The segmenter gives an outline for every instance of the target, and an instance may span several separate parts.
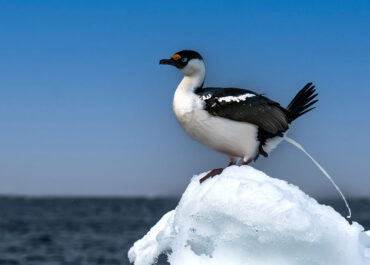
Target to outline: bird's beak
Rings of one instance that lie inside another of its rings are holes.
[[[159,62],[159,64],[168,65],[172,65],[178,68],[181,68],[181,64],[180,66],[179,61],[176,61],[172,59],[161,59]]]
[[[159,64],[170,64],[171,65],[173,61],[172,59],[161,59],[159,62]]]

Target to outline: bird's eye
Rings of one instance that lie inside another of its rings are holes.
[[[181,61],[185,63],[189,60],[186,58],[182,58]]]

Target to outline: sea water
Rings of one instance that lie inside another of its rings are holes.
[[[106,265],[115,264],[130,264],[127,258],[127,251],[137,239],[141,238],[160,218],[165,213],[175,208],[178,202],[177,198],[157,199],[92,198],[21,198],[1,197],[0,202],[0,265],[10,264],[15,265],[40,265],[79,264],[83,265],[102,264]],[[353,211],[353,219],[365,227],[365,230],[370,230],[370,199],[350,199],[349,203]],[[345,216],[346,212],[341,199],[321,199],[320,202],[330,205]],[[157,264],[161,265],[167,264],[163,255]]]

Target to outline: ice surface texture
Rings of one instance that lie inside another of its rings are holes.
[[[176,209],[166,214],[162,218],[142,239],[138,240],[130,250],[128,254],[130,261],[137,265],[147,265],[154,264],[161,253],[167,253],[170,264],[179,265],[296,265],[370,265],[370,236],[363,231],[363,227],[355,222],[351,226],[347,220],[329,206],[322,205],[304,193],[297,187],[282,180],[272,178],[260,171],[248,166],[239,167],[233,166],[224,170],[222,174],[199,184],[199,180],[205,173],[193,177],[180,202]]]

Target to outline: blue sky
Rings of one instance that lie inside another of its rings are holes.
[[[178,195],[184,190],[192,175],[227,164],[227,157],[209,150],[188,138],[178,125],[172,112],[172,99],[175,88],[182,78],[181,73],[175,69],[159,66],[158,61],[181,49],[195,49],[203,55],[207,66],[206,86],[233,86],[251,89],[263,93],[285,106],[306,82],[312,81],[317,85],[320,100],[316,109],[295,122],[289,135],[300,142],[333,176],[346,194],[354,196],[369,195],[370,177],[369,172],[370,94],[370,1],[79,1],[72,1],[0,1],[0,194],[55,195]],[[267,160],[263,158],[253,165],[273,176],[288,180],[314,196],[329,196],[337,194],[331,185],[305,156],[287,143],[283,143]]]

